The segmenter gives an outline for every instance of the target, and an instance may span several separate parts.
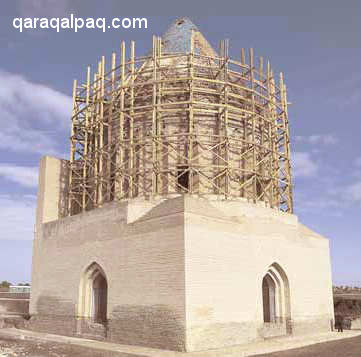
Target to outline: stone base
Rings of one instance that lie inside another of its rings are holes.
[[[26,325],[26,328],[30,330],[45,333],[56,334],[65,336],[74,337],[77,335],[77,320],[75,317],[59,316],[49,316],[44,315],[40,316],[32,316]]]
[[[266,339],[267,338],[272,338],[276,337],[285,336],[287,335],[287,327],[286,323],[265,323],[262,328],[258,330],[259,335]]]
[[[25,341],[23,340],[62,344],[74,346],[73,355],[76,356],[76,346],[80,347],[83,354],[85,348],[89,348],[89,355],[118,355],[130,357],[142,357],[146,356],[151,357],[174,357],[175,355],[179,357],[233,357],[263,355],[268,355],[272,353],[294,349],[317,344],[334,341],[330,346],[324,345],[322,352],[326,355],[328,350],[331,352],[335,349],[335,342],[339,339],[338,350],[344,351],[344,347],[347,343],[347,339],[356,337],[361,335],[361,331],[345,331],[343,334],[334,332],[309,335],[308,336],[272,339],[272,343],[264,341],[252,343],[242,346],[236,346],[220,349],[210,350],[200,353],[199,352],[191,353],[173,352],[134,346],[120,345],[99,341],[90,341],[72,337],[66,337],[62,336],[15,329],[0,329],[0,338],[14,341],[18,340]],[[359,338],[354,344],[357,352],[357,345],[361,341]],[[320,348],[315,349],[320,351]]]
[[[67,318],[62,317],[56,318],[52,316],[37,316],[16,327],[45,333],[49,333],[72,337],[78,337],[95,340],[112,342],[121,344],[184,352],[188,351],[183,343],[188,335],[189,351],[198,351],[223,348],[229,346],[240,346],[259,341],[282,337],[312,335],[316,329],[318,333],[326,333],[331,331],[331,321],[325,318],[284,323],[268,323],[258,326],[253,322],[238,324],[216,324],[205,327],[195,327],[187,331],[174,319],[148,312],[138,310],[133,307],[133,315],[128,310],[128,315],[124,314],[124,318],[109,320],[105,325],[93,323],[85,319]]]
[[[71,317],[39,316],[35,316],[18,328],[25,328],[34,331],[54,334],[72,337],[77,337],[101,341],[105,341],[128,345],[141,346],[178,351],[185,351],[185,347],[183,343],[185,331],[183,326],[179,323],[175,317],[170,316],[166,317],[166,311],[158,310],[158,313],[151,313],[143,309],[143,313],[136,315],[136,311],[141,312],[133,307],[132,312],[130,312],[121,319],[113,319],[109,320],[104,324],[93,323],[86,319],[78,319]],[[12,327],[8,325],[6,327]]]
[[[0,316],[0,329],[7,328],[13,328],[22,329],[26,328],[27,322],[28,321],[21,316],[13,316],[9,315],[11,316]]]

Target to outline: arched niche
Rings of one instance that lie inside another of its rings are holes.
[[[290,295],[290,291],[288,278],[282,267],[276,263],[272,263],[267,270],[263,277],[262,282],[263,319],[265,323],[285,323],[291,318]]]
[[[86,318],[94,322],[104,324],[107,320],[107,311],[108,289],[108,285],[106,275],[100,265],[96,263],[92,263],[84,272],[81,278],[79,289],[78,317]]]

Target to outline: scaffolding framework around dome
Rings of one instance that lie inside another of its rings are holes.
[[[86,82],[80,86],[74,80],[69,185],[68,215],[73,215],[101,206],[106,202],[139,197],[154,197],[186,193],[200,195],[217,195],[227,199],[241,198],[265,204],[289,213],[293,212],[287,96],[282,74],[277,85],[269,63],[260,58],[256,62],[251,48],[246,62],[246,53],[242,48],[239,61],[233,60],[228,55],[228,41],[221,41],[219,55],[212,56],[199,50],[196,36],[192,36],[189,53],[162,53],[162,39],[153,37],[153,52],[147,56],[136,58],[135,43],[131,41],[130,54],[127,58],[125,42],[121,42],[120,59],[118,64],[116,54],[112,54],[111,69],[106,73],[105,57],[101,58],[96,72],[92,78],[90,66],[87,70]]]

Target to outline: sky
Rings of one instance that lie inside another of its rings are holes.
[[[361,285],[361,60],[361,25],[360,19],[361,1],[348,1],[346,8],[341,1],[327,0],[295,2],[289,1],[224,1],[219,4],[192,2],[172,3],[172,9],[156,1],[135,1],[126,3],[122,1],[38,0],[3,0],[0,17],[0,281],[8,280],[14,283],[30,282],[32,244],[36,203],[38,163],[42,155],[51,155],[63,158],[69,158],[69,146],[72,79],[84,80],[86,65],[95,65],[103,54],[109,59],[113,51],[119,52],[120,40],[136,40],[138,54],[145,53],[151,48],[152,34],[161,35],[178,16],[189,16],[216,49],[220,40],[229,38],[231,58],[239,58],[241,48],[254,48],[256,55],[269,59],[276,72],[284,72],[288,91],[291,140],[295,211],[301,222],[330,239],[334,285]],[[85,29],[75,33],[71,30],[60,30],[28,29],[21,33],[11,25],[14,17],[67,17],[71,13],[79,17],[146,17],[148,21],[148,29],[114,29],[105,31]]]

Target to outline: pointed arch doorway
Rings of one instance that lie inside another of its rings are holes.
[[[101,324],[105,324],[107,320],[108,285],[105,273],[101,267],[96,263],[92,263],[85,271],[81,279],[79,293],[78,316],[83,318],[87,318],[92,322]]]
[[[263,320],[264,324],[271,328],[282,325],[284,326],[284,330],[287,334],[291,333],[290,323],[291,319],[291,314],[290,291],[288,278],[285,272],[279,264],[273,263],[268,269],[262,280],[262,291],[263,313]]]

